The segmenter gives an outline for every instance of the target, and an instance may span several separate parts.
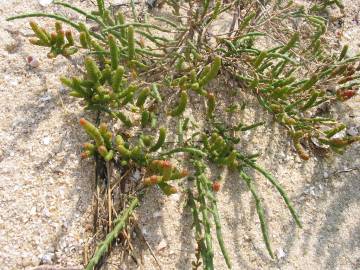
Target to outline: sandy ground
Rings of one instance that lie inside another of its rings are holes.
[[[84,114],[74,99],[68,97],[58,81],[59,74],[69,74],[75,71],[65,59],[50,60],[46,58],[46,50],[33,47],[27,41],[27,36],[32,33],[24,20],[8,23],[4,17],[32,10],[58,11],[53,5],[43,9],[36,0],[20,1],[0,1],[0,261],[1,269],[29,269],[40,264],[60,264],[64,266],[81,266],[83,262],[83,246],[92,239],[87,229],[91,219],[92,167],[79,159],[80,145],[85,138],[76,122]],[[256,150],[246,145],[246,140],[255,141],[256,149],[264,153],[259,163],[271,171],[282,183],[300,214],[303,222],[303,230],[296,228],[278,194],[263,178],[255,176],[267,210],[272,244],[276,255],[276,260],[270,260],[264,246],[253,202],[246,188],[236,175],[228,174],[226,183],[218,196],[225,241],[232,259],[233,269],[360,269],[360,221],[358,215],[360,211],[360,144],[354,145],[345,155],[328,159],[315,158],[305,163],[301,162],[294,152],[286,138],[284,131],[270,120],[268,125],[246,135],[243,146],[249,151]],[[151,190],[136,213],[144,235],[164,269],[191,269],[194,248],[190,215],[181,196],[163,197],[158,190]],[[340,28],[338,21],[330,26],[331,33],[341,33],[338,43],[349,43],[353,52],[359,50],[360,25],[357,21],[360,1],[345,1],[347,14]],[[356,131],[360,132],[360,100],[358,96],[343,107],[333,112]],[[132,263],[118,263],[116,250],[105,265],[105,269],[137,269]],[[144,256],[144,265],[138,269],[158,269],[148,250],[140,245],[138,249]],[[250,123],[260,117],[258,108],[250,105],[241,117]],[[215,245],[216,269],[226,269],[219,248]],[[35,69],[29,67],[24,59],[28,56],[36,57],[42,65]],[[41,20],[47,27],[52,25],[50,21]],[[78,17],[72,14],[73,20]]]

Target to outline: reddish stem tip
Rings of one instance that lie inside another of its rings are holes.
[[[80,155],[81,159],[85,159],[89,157],[89,154],[86,152],[82,152]]]
[[[221,186],[221,184],[217,181],[215,181],[214,183],[213,181],[212,188],[214,192],[218,192],[220,190]]]
[[[88,121],[84,118],[82,118],[79,120],[79,124],[82,126],[84,126],[87,122]]]
[[[172,165],[170,161],[166,160],[164,160],[163,162],[162,160],[161,166],[164,168],[170,168]]]

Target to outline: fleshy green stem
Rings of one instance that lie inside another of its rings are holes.
[[[46,17],[55,19],[63,22],[70,25],[71,26],[80,31],[82,31],[81,30],[78,24],[73,22],[66,18],[62,16],[57,14],[37,13],[29,13],[27,14],[23,14],[7,18],[6,20],[9,21],[26,18],[37,17]],[[98,39],[103,40],[105,39],[100,35],[93,32],[90,32],[90,36],[91,35]]]
[[[256,190],[253,184],[252,185],[252,180],[245,172],[241,171],[240,170],[240,175],[242,179],[246,182],[247,186],[252,194],[253,197],[255,201],[256,209],[259,219],[263,236],[264,241],[269,254],[271,258],[275,258],[274,257],[271,247],[268,233],[268,229],[266,221],[264,212],[264,208],[262,206],[261,201],[257,194]]]
[[[219,245],[223,255],[226,263],[229,269],[231,269],[231,262],[225,246],[225,244],[223,239],[221,226],[219,214],[217,207],[217,202],[214,200],[212,203],[212,212],[216,229],[216,233]]]
[[[253,168],[259,172],[273,184],[283,198],[289,210],[297,225],[301,228],[302,228],[302,225],[300,220],[297,214],[290,201],[285,192],[278,181],[269,173],[255,163],[248,160],[244,160],[246,164]]]
[[[161,153],[160,156],[165,156],[170,155],[174,153],[180,153],[180,152],[192,154],[196,156],[204,157],[208,155],[204,152],[196,148],[188,147],[180,147],[175,149],[174,149],[167,152]]]

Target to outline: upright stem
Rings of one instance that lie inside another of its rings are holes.
[[[212,246],[212,240],[210,227],[210,223],[208,217],[208,212],[205,198],[206,194],[206,180],[203,174],[201,174],[201,175],[197,177],[197,181],[196,181],[198,193],[199,193],[199,197],[198,199],[201,205],[200,210],[202,214],[202,222],[204,226],[205,235],[206,251],[206,262],[205,262],[208,268],[205,269],[210,270],[214,269],[213,260],[213,255],[214,257]]]
[[[118,236],[123,229],[125,228],[128,218],[130,217],[134,210],[138,205],[139,201],[137,197],[136,197],[131,200],[129,207],[114,221],[115,226],[113,230],[107,234],[106,238],[98,247],[94,255],[86,267],[85,270],[93,270],[100,260],[105,254],[108,251],[111,244]]]

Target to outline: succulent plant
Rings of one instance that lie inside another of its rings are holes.
[[[325,104],[343,103],[357,94],[360,81],[360,55],[348,56],[348,45],[336,54],[330,53],[324,40],[328,22],[320,13],[331,5],[343,9],[341,1],[317,1],[308,9],[290,1],[188,1],[183,2],[168,0],[163,1],[173,12],[173,19],[156,16],[150,12],[148,19],[144,20],[137,16],[133,0],[131,4],[132,18],[128,20],[122,11],[114,12],[101,0],[97,0],[97,9],[90,13],[67,3],[54,1],[55,5],[62,6],[75,12],[96,24],[93,28],[57,14],[35,13],[19,15],[8,19],[47,17],[55,19],[55,30],[51,33],[32,20],[30,25],[37,39],[29,39],[32,44],[49,48],[48,58],[63,56],[69,59],[75,54],[85,55],[83,65],[85,71],[82,77],[61,77],[61,82],[70,89],[71,96],[81,99],[90,116],[97,115],[95,123],[82,118],[79,122],[91,140],[83,145],[82,158],[95,158],[97,176],[103,175],[111,196],[111,165],[119,170],[121,177],[125,177],[124,169],[140,168],[145,176],[129,194],[120,215],[112,222],[111,209],[109,216],[110,231],[89,262],[86,269],[93,269],[109,249],[111,244],[127,226],[129,218],[141,200],[144,191],[156,186],[167,196],[182,191],[186,193],[193,220],[197,246],[193,268],[214,269],[214,256],[211,230],[214,223],[218,242],[228,268],[231,264],[221,232],[220,214],[217,208],[216,193],[221,192],[221,183],[217,180],[212,181],[207,175],[211,165],[222,166],[238,174],[250,191],[254,200],[264,241],[269,254],[273,258],[267,225],[261,200],[253,180],[246,171],[253,170],[266,178],[281,195],[297,225],[301,227],[300,219],[280,183],[256,162],[257,154],[248,154],[240,148],[241,132],[261,126],[264,121],[250,125],[227,123],[220,125],[221,115],[227,113],[217,104],[220,99],[232,100],[233,85],[238,84],[237,90],[247,92],[255,97],[263,111],[272,114],[275,121],[284,127],[298,154],[304,161],[312,157],[305,144],[314,140],[320,145],[341,154],[351,144],[360,140],[359,136],[338,136],[347,126],[328,115],[319,115],[318,110]],[[204,128],[193,124],[191,135],[187,134],[190,119],[185,117],[187,110],[200,100],[206,102],[206,108],[203,112]],[[233,14],[233,21],[228,32],[218,33],[211,30],[211,26],[220,20],[221,14]],[[178,123],[178,140],[170,150],[167,133],[173,131],[173,121]],[[177,188],[174,182],[185,182],[194,183],[189,189]],[[265,37],[274,39],[273,45],[261,46],[261,40]],[[181,160],[186,168],[180,169],[171,159]],[[76,34],[69,30],[64,31],[62,23],[72,27]],[[295,32],[291,26],[300,23],[303,27]],[[116,131],[114,124],[119,120],[122,124]],[[133,135],[124,135],[134,130],[138,131]],[[158,122],[159,117],[170,121]],[[244,10],[241,15],[233,10]],[[279,27],[275,32],[272,25]],[[219,84],[221,91],[215,91]],[[243,101],[235,100],[238,105]]]

